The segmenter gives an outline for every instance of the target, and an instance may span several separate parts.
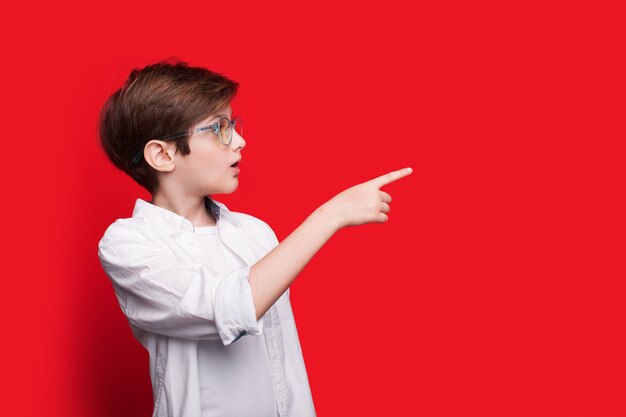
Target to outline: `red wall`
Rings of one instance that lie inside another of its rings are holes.
[[[158,4],[148,2],[13,4],[3,14],[3,162],[7,163],[3,217],[7,246],[3,252],[3,298],[4,416],[150,416],[152,402],[147,353],[133,337],[97,259],[97,244],[107,226],[119,217],[130,217],[135,199],[150,197],[103,156],[96,133],[97,112],[107,96],[119,87],[131,69],[172,56],[219,71],[242,83],[233,109],[244,117],[246,146],[237,193],[213,196],[234,210],[252,214],[270,223],[281,241],[321,204],[349,186],[410,165],[415,173],[382,189],[393,196],[389,222],[339,230],[292,284],[292,301],[318,416],[626,416],[624,270],[625,171],[624,167],[626,3],[617,1],[507,2],[391,2],[372,4],[335,2],[195,2]]]

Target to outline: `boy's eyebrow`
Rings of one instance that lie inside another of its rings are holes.
[[[215,120],[216,118],[221,117],[219,118],[224,117],[229,118],[229,116],[225,114],[221,113],[220,113],[218,114],[217,114],[210,118],[209,121]]]

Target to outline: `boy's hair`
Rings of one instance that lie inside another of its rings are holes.
[[[237,92],[239,84],[217,73],[201,67],[192,67],[176,58],[171,58],[146,66],[142,69],[133,69],[124,84],[107,99],[100,112],[99,119],[99,132],[101,144],[106,154],[116,167],[129,175],[152,195],[158,190],[159,185],[156,171],[143,159],[143,149],[148,141],[185,131],[191,132],[191,128],[202,120],[216,113],[228,105]],[[189,135],[171,140],[175,142],[175,149],[185,155],[191,153],[188,143]],[[141,158],[138,163],[133,163],[133,157],[141,152]]]

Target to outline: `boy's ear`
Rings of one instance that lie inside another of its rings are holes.
[[[175,149],[170,143],[164,141],[153,139],[146,144],[144,148],[144,155],[146,162],[152,166],[155,170],[169,172],[174,169],[174,157],[173,157]]]

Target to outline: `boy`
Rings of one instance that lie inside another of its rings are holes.
[[[373,222],[386,222],[391,197],[379,187],[409,174],[410,170],[396,171],[347,189],[315,210],[301,225],[280,244],[270,225],[255,217],[231,210],[209,195],[235,192],[238,185],[239,165],[246,142],[242,135],[241,118],[234,117],[231,103],[239,84],[206,68],[190,67],[187,63],[162,61],[131,73],[124,85],[107,100],[100,113],[100,139],[105,152],[114,165],[128,174],[152,195],[150,203],[137,198],[131,218],[118,219],[108,227],[99,243],[98,254],[102,267],[111,281],[121,309],[128,320],[134,336],[149,352],[155,417],[265,417],[280,416],[307,417],[316,415],[289,298],[289,286],[312,257],[335,232],[344,227]]]

